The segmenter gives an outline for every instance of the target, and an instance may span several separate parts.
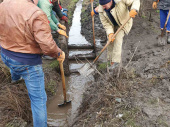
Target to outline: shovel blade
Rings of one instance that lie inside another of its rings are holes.
[[[167,42],[167,40],[166,36],[163,37],[159,36],[158,39],[158,46],[165,46]]]
[[[78,72],[82,75],[86,77],[94,72],[95,70],[92,66],[91,64],[88,63],[84,64],[79,70],[78,68]]]

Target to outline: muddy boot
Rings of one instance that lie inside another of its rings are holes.
[[[167,32],[167,44],[170,44],[170,32]]]

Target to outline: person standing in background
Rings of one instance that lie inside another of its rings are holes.
[[[168,15],[170,8],[170,0],[153,0],[153,6],[152,4],[153,9],[157,9],[157,6],[160,11],[160,23],[161,33],[163,29]],[[170,44],[170,21],[169,19],[166,27],[167,37],[167,43]]]

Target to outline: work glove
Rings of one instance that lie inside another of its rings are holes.
[[[60,28],[64,30],[66,30],[66,27],[63,25],[59,23],[58,26]]]
[[[69,12],[68,11],[68,9],[62,8],[63,13],[65,11]]]
[[[91,10],[91,14],[92,18],[95,14],[98,14],[98,10],[99,6],[97,6],[92,12]]]
[[[65,58],[65,53],[63,51],[58,53],[58,57],[57,60],[62,63],[64,62]]]
[[[63,21],[68,22],[68,18],[67,17],[63,15],[61,18],[61,20],[65,20]]]
[[[61,35],[65,36],[67,39],[68,37],[65,31],[60,29],[56,31]]]
[[[131,18],[135,18],[136,14],[137,16],[137,11],[134,9],[132,9],[129,14]]]
[[[94,10],[91,11],[91,16],[93,17],[95,14]]]
[[[61,11],[63,15],[67,17],[67,14],[62,11]]]
[[[157,9],[157,2],[153,2],[153,6],[152,4],[153,9]]]
[[[110,33],[108,37],[109,40],[112,44],[114,42],[115,38],[113,38],[114,33]]]

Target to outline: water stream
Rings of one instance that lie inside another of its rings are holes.
[[[61,82],[59,86],[57,89],[56,95],[49,101],[47,105],[48,119],[48,124],[51,126],[68,126],[70,122],[72,122],[74,119],[77,113],[77,110],[80,105],[82,101],[82,97],[87,85],[92,81],[93,81],[93,77],[90,77],[86,78],[79,75],[74,74],[70,75],[72,76],[66,77],[66,82],[67,96],[68,100],[72,100],[72,104],[62,108],[57,105],[63,103],[63,95],[62,86]],[[77,4],[76,3],[76,8],[74,12],[72,24],[69,34],[69,44],[74,44],[78,45],[85,44],[90,44],[86,41],[85,37],[81,35],[81,14],[82,4],[83,0],[79,0]],[[90,53],[93,51],[91,50],[72,50],[69,52],[69,56],[76,54],[85,54]],[[71,63],[70,64],[70,69],[76,69],[80,68],[83,64],[79,64],[75,62]]]

